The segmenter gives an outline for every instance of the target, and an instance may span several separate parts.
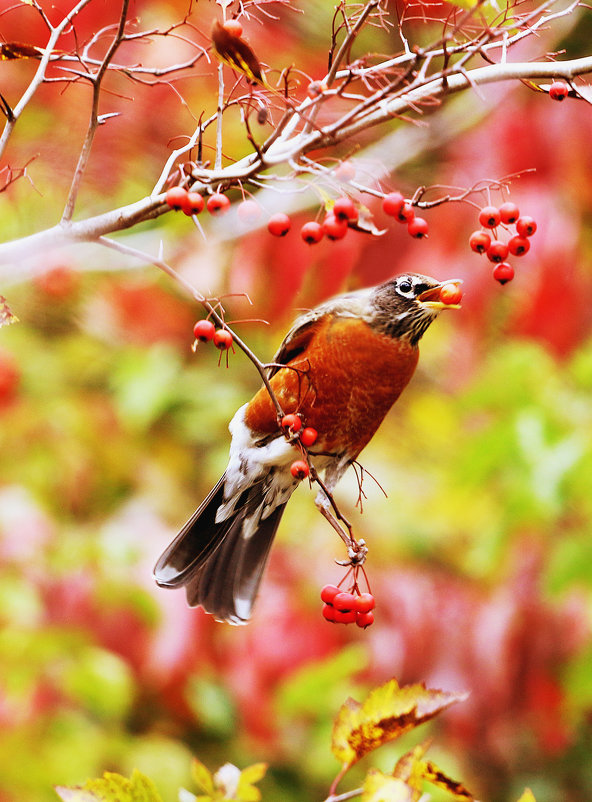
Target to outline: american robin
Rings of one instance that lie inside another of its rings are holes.
[[[420,338],[442,309],[459,307],[442,302],[439,291],[447,283],[409,272],[375,287],[335,297],[301,316],[284,339],[268,371],[269,383],[284,413],[297,413],[306,427],[314,428],[319,436],[307,454],[315,474],[324,474],[316,504],[330,516],[330,493],[348,467],[355,461],[411,378],[418,362]],[[185,586],[189,606],[200,605],[218,620],[244,625],[249,619],[276,530],[286,504],[299,481],[289,467],[300,455],[296,443],[281,428],[278,410],[265,386],[234,415],[229,427],[232,437],[228,467],[220,480],[158,560],[153,573],[159,586],[173,588]]]

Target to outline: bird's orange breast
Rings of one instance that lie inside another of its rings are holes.
[[[284,412],[300,412],[306,426],[314,427],[320,435],[312,451],[345,452],[354,459],[369,441],[392,405],[410,380],[417,365],[419,350],[405,341],[396,339],[375,331],[363,320],[355,318],[342,318],[329,315],[318,321],[304,351],[291,360],[272,377],[271,384]],[[278,430],[276,413],[266,388],[261,388],[248,405],[244,420],[252,430],[267,434]]]

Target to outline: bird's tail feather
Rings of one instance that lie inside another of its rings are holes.
[[[245,491],[232,512],[224,521],[216,522],[216,513],[223,500],[225,476],[224,475],[205,500],[187,522],[159,559],[153,572],[158,585],[169,587],[185,586],[188,602],[192,606],[200,605],[217,619],[235,624],[245,624],[249,619],[267,561],[271,545],[285,507],[285,502],[278,505],[266,518],[261,518],[265,500],[263,483],[254,484]]]

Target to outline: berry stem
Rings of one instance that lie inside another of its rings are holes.
[[[184,290],[207,310],[209,316],[219,325],[229,329],[233,336],[233,340],[255,366],[259,373],[280,418],[284,416],[284,412],[275,394],[267,376],[267,369],[265,364],[261,362],[255,354],[240,337],[236,335],[234,331],[230,329],[222,317],[206,297],[201,293],[188,281],[176,271],[166,262],[160,258],[156,258],[144,252],[102,236],[97,241],[101,244],[114,250],[150,263],[162,270],[177,282]]]

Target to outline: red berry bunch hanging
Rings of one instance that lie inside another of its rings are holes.
[[[174,186],[167,190],[165,194],[165,201],[170,208],[175,211],[182,211],[188,216],[200,214],[205,207],[211,215],[220,215],[227,211],[230,206],[230,201],[227,196],[221,193],[215,193],[209,196],[206,202],[201,194],[193,191],[189,191],[185,188],[180,186]]]
[[[354,623],[359,627],[365,629],[374,622],[374,615],[375,601],[374,597],[370,592],[360,593],[356,582],[350,591],[344,591],[338,586],[329,584],[324,586],[321,591],[321,598],[323,602],[322,615],[328,622],[348,624]]]
[[[391,192],[384,196],[382,203],[382,207],[385,214],[394,218],[401,223],[407,224],[407,228],[410,235],[414,238],[418,239],[427,238],[429,230],[427,221],[424,219],[415,215],[415,211],[411,203],[405,199],[403,195],[399,192]]]
[[[176,211],[182,211],[188,216],[196,215],[203,211],[205,204],[204,198],[200,193],[191,191],[179,186],[169,188],[166,193],[165,198],[166,202],[170,208]]]
[[[485,254],[494,265],[493,278],[503,285],[514,278],[514,268],[506,261],[509,255],[520,257],[526,254],[530,247],[530,238],[536,231],[537,226],[533,218],[526,216],[521,216],[518,206],[510,200],[500,206],[486,205],[480,209],[478,219],[482,228],[472,233],[469,239],[469,246],[475,253]],[[514,224],[516,233],[506,241],[498,238],[498,228],[500,227],[508,233]]]
[[[231,348],[234,354],[233,344],[234,340],[232,333],[229,329],[223,327],[217,329],[212,321],[208,319],[203,319],[196,322],[193,328],[193,332],[195,339],[192,348],[195,351],[199,342],[204,343],[212,342],[221,351],[220,356],[219,365],[223,354],[226,353],[226,364],[228,368],[228,353]]]

